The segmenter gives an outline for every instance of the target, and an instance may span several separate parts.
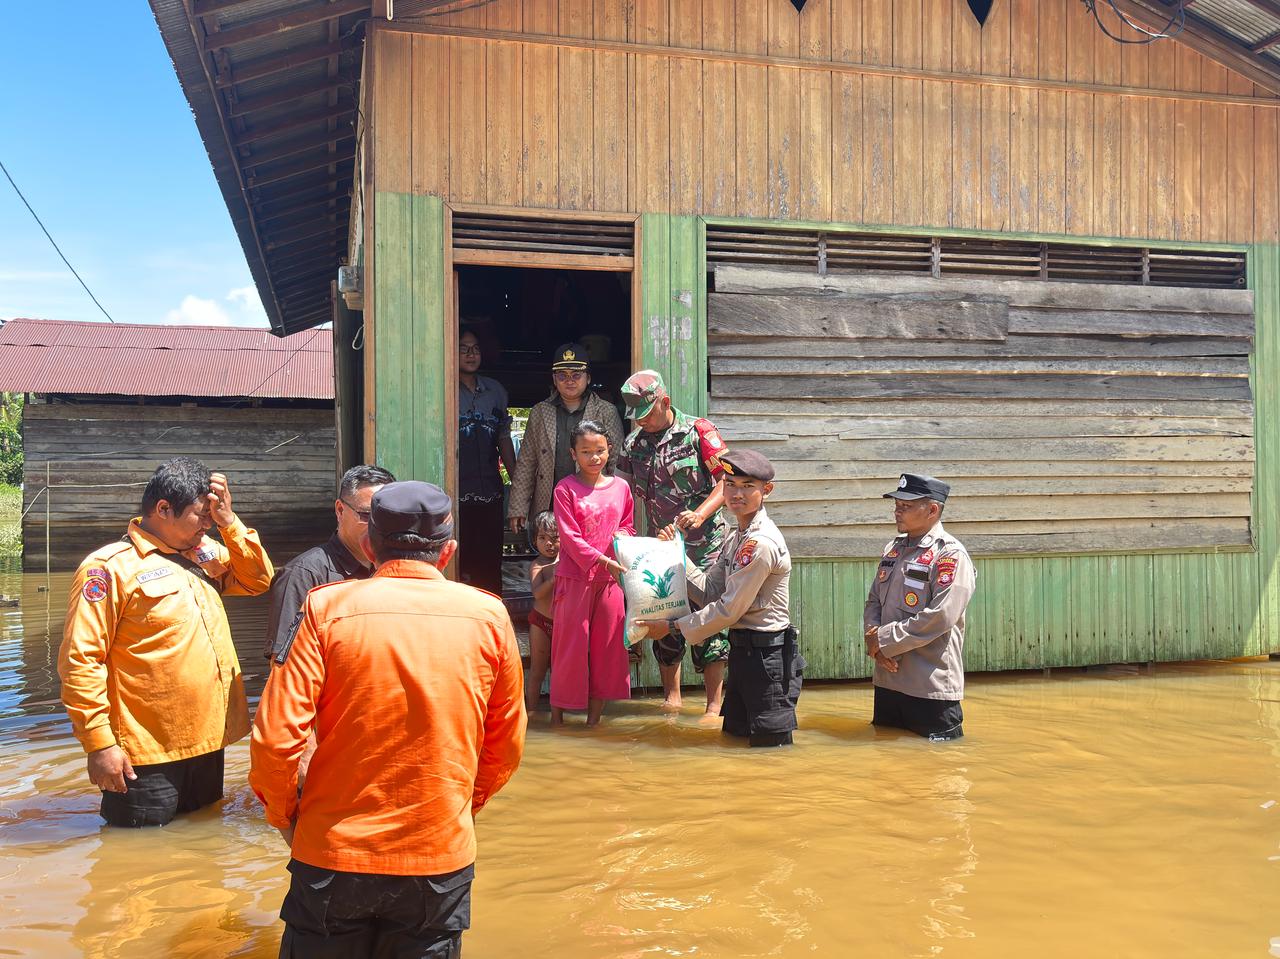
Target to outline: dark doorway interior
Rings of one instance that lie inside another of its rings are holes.
[[[527,410],[553,393],[550,361],[554,350],[563,343],[577,340],[591,355],[592,390],[618,406],[620,385],[632,371],[632,274],[619,272],[472,266],[459,266],[457,270],[459,321],[478,335],[484,359],[479,373],[499,381],[506,388],[515,418],[513,432],[518,438]],[[521,633],[532,600],[528,590],[527,565],[533,554],[526,536],[507,532],[504,545],[503,596]]]
[[[529,408],[551,393],[550,360],[554,348],[573,339],[584,343],[592,357],[593,390],[616,402],[619,388],[631,371],[631,273],[464,266],[458,268],[460,321],[476,331],[486,360],[481,372],[500,381],[508,391],[512,407]]]

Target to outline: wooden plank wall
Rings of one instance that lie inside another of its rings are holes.
[[[959,0],[810,0],[799,16],[788,0],[500,0],[470,9],[376,29],[376,188],[500,206],[722,216],[1201,241],[1270,242],[1277,238],[1277,101],[1268,92],[1175,43],[1123,47],[1101,36],[1081,5],[1067,0],[1005,0],[981,31]],[[1141,89],[1143,96],[1099,91],[1112,84]],[[960,82],[938,76],[977,75],[1006,81]],[[874,73],[880,67],[906,72],[891,77]]]
[[[45,568],[46,504],[43,494],[48,464],[50,492],[50,569],[73,570],[90,551],[122,536],[130,518],[136,515],[144,486],[158,464],[176,455],[192,456],[229,477],[234,508],[246,524],[258,530],[271,558],[278,565],[327,538],[334,526],[335,466],[335,431],[333,410],[276,407],[236,409],[108,404],[30,403],[24,408],[24,510],[30,509],[23,521],[24,566],[29,572]]]
[[[957,496],[947,509],[947,524],[975,553],[1066,552],[1251,546],[1250,497],[1255,456],[1249,357],[1254,328],[1252,291],[881,275],[829,276],[761,268],[720,266],[708,302],[711,415],[729,443],[755,446],[772,458],[784,480],[773,498],[773,514],[797,557],[874,557],[884,545],[887,508],[881,497],[902,471],[934,474],[953,482]]]

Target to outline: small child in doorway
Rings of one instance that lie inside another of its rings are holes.
[[[620,479],[602,474],[610,454],[610,443],[601,425],[585,419],[571,434],[570,450],[577,472],[564,478],[555,488],[552,505],[562,544],[555,576],[550,697],[553,724],[562,725],[564,710],[587,710],[587,726],[599,724],[605,701],[630,698],[630,672],[628,654],[623,642],[624,598],[615,577],[624,571],[612,554],[614,533],[634,534],[634,503],[628,483]]]
[[[525,686],[526,706],[528,712],[533,712],[539,701],[541,689],[550,665],[551,655],[551,637],[553,630],[553,597],[559,550],[559,532],[552,511],[543,511],[536,516],[533,526],[534,544],[538,557],[530,562],[529,575],[534,604],[528,616],[530,667]]]

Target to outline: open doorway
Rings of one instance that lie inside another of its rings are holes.
[[[619,389],[632,370],[633,278],[629,271],[532,268],[501,266],[460,265],[456,269],[458,323],[477,337],[483,359],[479,373],[497,381],[506,389],[517,453],[529,409],[555,394],[550,367],[554,350],[564,343],[575,342],[586,348],[591,363],[590,390],[622,412]],[[509,530],[504,501],[504,538],[493,547],[502,551],[502,594],[518,630],[522,631],[532,604],[527,567],[534,554],[528,535]],[[503,464],[510,472],[515,464]]]

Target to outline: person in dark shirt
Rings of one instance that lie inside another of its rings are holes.
[[[482,351],[475,333],[464,328],[459,335],[458,396],[459,429],[458,462],[458,506],[461,535],[457,568],[460,581],[500,596],[502,592],[502,552],[504,509],[504,486],[499,467],[499,457],[509,470],[514,469],[516,457],[510,431],[511,416],[508,410],[508,393],[498,381],[478,373],[482,362]]]
[[[269,659],[280,659],[307,593],[316,586],[348,579],[361,579],[370,576],[372,568],[360,545],[367,528],[371,500],[374,494],[385,485],[395,482],[395,477],[387,470],[376,466],[358,465],[346,471],[340,481],[335,506],[337,528],[328,541],[297,556],[276,574],[271,586],[265,655]]]

